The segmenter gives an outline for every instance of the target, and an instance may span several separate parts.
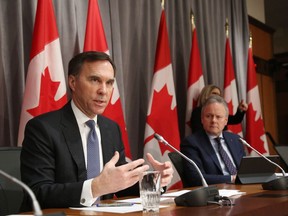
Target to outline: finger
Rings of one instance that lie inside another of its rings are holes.
[[[163,166],[162,175],[163,176],[168,176],[174,173],[174,170],[173,170],[171,162],[167,161],[166,161]]]
[[[156,166],[160,166],[164,163],[160,163],[159,161],[155,160],[153,156],[149,153],[146,154],[147,159],[151,165],[152,165],[155,170]]]
[[[122,166],[124,170],[124,171],[128,171],[133,170],[139,166],[143,165],[145,161],[143,160],[145,159],[139,159],[134,161],[133,161],[126,164]]]
[[[135,177],[139,178],[139,174],[140,176],[143,172],[148,170],[149,168],[149,166],[148,165],[145,165],[141,166],[129,171],[129,176],[131,177]]]
[[[118,161],[120,156],[119,157],[119,152],[117,151],[115,151],[114,155],[108,163],[115,166]]]

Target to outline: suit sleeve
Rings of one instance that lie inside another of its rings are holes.
[[[237,111],[235,114],[236,115],[229,115],[228,120],[228,125],[232,125],[241,123],[243,119],[246,112],[242,111],[241,112],[238,108]]]
[[[81,193],[84,180],[85,173],[80,173],[72,159],[68,149],[65,145],[64,137],[59,134],[60,128],[49,128],[49,124],[47,124],[37,118],[29,121],[25,130],[25,138],[23,142],[21,154],[21,178],[34,192],[40,204],[41,208],[51,208],[64,207],[79,206]],[[26,195],[21,209],[29,209],[29,202]],[[78,178],[82,175],[83,179]],[[62,145],[56,145],[56,143],[60,144]]]

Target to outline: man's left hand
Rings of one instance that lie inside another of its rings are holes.
[[[161,187],[167,186],[171,181],[173,177],[174,169],[173,171],[172,165],[170,161],[165,161],[167,162],[162,163],[154,159],[154,157],[149,153],[147,153],[146,156],[149,162],[155,170],[157,170],[161,172]]]

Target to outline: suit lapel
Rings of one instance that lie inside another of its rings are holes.
[[[199,143],[207,143],[207,145],[202,145],[206,148],[205,150],[212,159],[215,165],[216,165],[220,172],[222,172],[222,168],[221,167],[218,159],[214,149],[207,134],[206,134],[204,130],[203,133],[203,140]]]
[[[71,105],[70,103],[66,103],[68,104],[63,107],[62,129],[66,142],[66,144],[70,150],[71,156],[75,162],[78,168],[78,174],[79,180],[85,180],[87,179],[87,175],[85,161],[83,150],[81,137],[76,119],[72,110]]]
[[[107,123],[103,117],[104,116],[98,115],[98,123],[101,135],[101,143],[103,158],[103,163],[105,164],[111,159],[114,154],[113,142],[113,138],[112,133],[107,124]]]
[[[239,166],[241,158],[239,161],[238,158],[239,158],[237,153],[237,149],[235,147],[236,145],[234,144],[238,142],[238,141],[228,133],[223,132],[223,136],[228,147],[235,163],[238,168]]]

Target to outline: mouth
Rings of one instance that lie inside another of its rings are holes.
[[[97,99],[93,101],[95,102],[97,106],[101,106],[101,107],[106,105],[107,104],[106,100],[101,99]]]

